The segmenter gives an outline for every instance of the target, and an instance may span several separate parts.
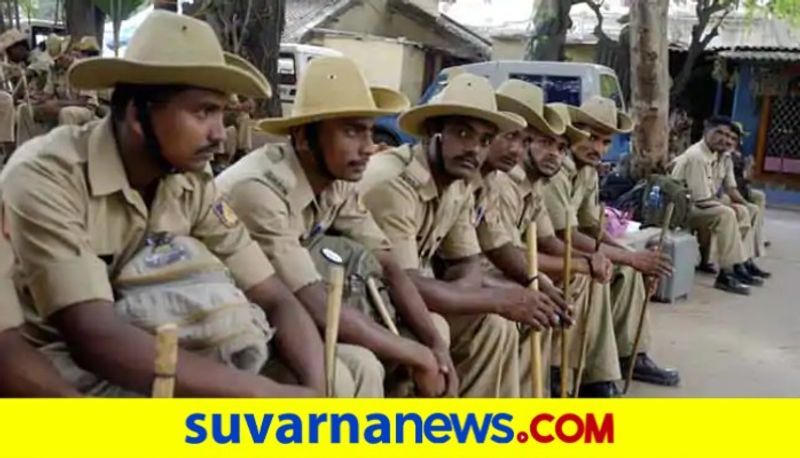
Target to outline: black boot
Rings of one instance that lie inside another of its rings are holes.
[[[718,274],[718,271],[713,263],[707,262],[702,262],[698,267],[697,265],[696,271],[707,274],[715,275]]]
[[[750,295],[750,288],[740,282],[730,273],[724,271],[720,271],[715,282],[714,287],[721,290],[732,293],[742,295]]]
[[[748,271],[744,264],[736,264],[733,269],[733,273],[736,279],[740,282],[746,285],[751,286],[763,286],[764,282],[762,278],[752,276]]]
[[[608,398],[621,397],[622,394],[614,382],[595,382],[581,385],[578,398]]]
[[[761,269],[756,265],[752,259],[750,259],[744,264],[745,268],[750,275],[754,277],[765,279],[770,278],[772,274]]]
[[[646,353],[639,353],[635,359],[633,375],[633,380],[664,386],[677,386],[681,380],[678,371],[674,369],[660,368]],[[620,358],[620,365],[622,374],[627,374],[630,366],[631,357]]]

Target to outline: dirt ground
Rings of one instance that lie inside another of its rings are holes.
[[[736,296],[713,289],[714,276],[698,275],[689,300],[672,304],[651,304],[651,323],[654,337],[652,355],[660,364],[681,369],[682,384],[677,389],[634,383],[628,397],[800,397],[800,212],[769,210],[767,217],[767,237],[772,243],[768,255],[757,263],[774,274],[764,287],[754,289],[750,297]]]

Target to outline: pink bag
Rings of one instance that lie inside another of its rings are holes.
[[[626,232],[632,218],[632,212],[623,211],[610,207],[605,207],[605,229],[610,236],[616,238],[623,236]]]

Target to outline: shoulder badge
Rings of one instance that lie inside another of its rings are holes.
[[[213,205],[212,209],[214,213],[223,225],[229,228],[233,227],[239,222],[238,218],[232,208],[226,203],[224,199],[220,198]]]

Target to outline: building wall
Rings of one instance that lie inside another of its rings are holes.
[[[754,155],[756,151],[760,124],[760,114],[761,108],[758,103],[755,95],[750,88],[751,82],[752,68],[750,64],[742,64],[739,69],[739,78],[735,89],[732,118],[736,121],[741,122],[750,135],[744,138],[743,145],[743,153],[750,155]]]
[[[324,36],[323,41],[323,46],[338,50],[358,63],[370,83],[397,89],[401,88],[402,80],[404,53],[403,44],[382,40],[359,39],[352,37]]]
[[[412,104],[415,104],[426,88],[424,83],[426,55],[425,51],[416,46],[404,45],[404,55],[402,69],[402,77],[400,90],[408,97]]]
[[[418,46],[412,43],[389,40],[381,38],[340,36],[327,35],[314,40],[315,44],[338,50],[358,63],[370,84],[388,87],[402,92],[413,102],[417,100],[424,89],[423,84],[425,60],[425,52]]]
[[[519,60],[523,59],[526,51],[527,42],[524,37],[515,38],[495,37],[492,40],[492,60]],[[568,60],[575,62],[583,62],[590,63],[594,62],[594,45],[584,44],[569,44],[566,48],[566,53]]]

